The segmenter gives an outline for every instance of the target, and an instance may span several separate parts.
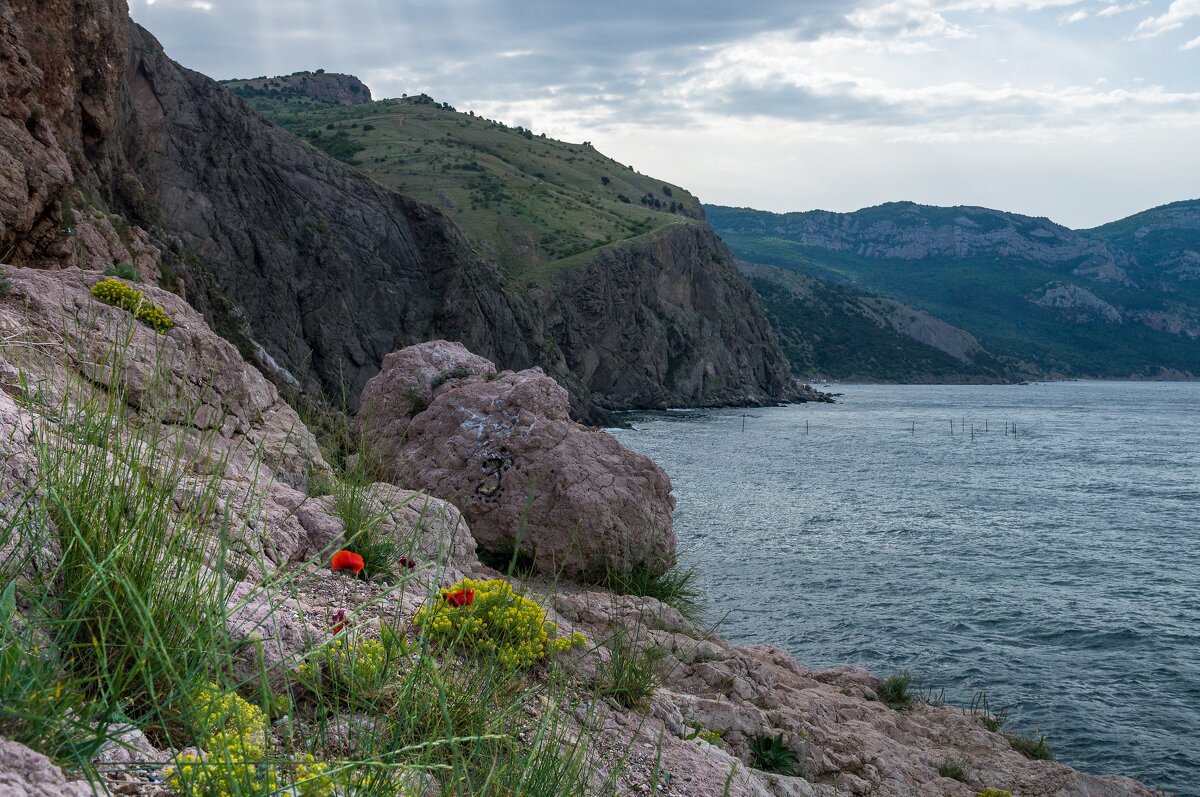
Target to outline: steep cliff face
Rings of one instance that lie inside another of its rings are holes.
[[[585,265],[561,274],[539,297],[548,331],[565,355],[570,368],[596,403],[607,408],[630,408],[767,403],[796,397],[788,364],[750,286],[737,271],[732,254],[706,223],[675,223],[659,232],[602,250]]]
[[[355,396],[386,354],[401,345],[434,337],[454,338],[509,367],[538,364],[570,384],[562,357],[543,347],[537,320],[494,265],[476,256],[456,228],[438,210],[379,187],[248,111],[242,102],[209,79],[172,63],[152,36],[129,21],[123,1],[112,0],[69,7],[67,3],[33,4],[15,11],[4,5],[5,86],[3,135],[7,157],[1,242],[14,261],[40,265],[73,265],[80,238],[61,205],[71,183],[152,236],[183,279],[183,292],[246,350],[290,380],[317,384],[333,397]]]

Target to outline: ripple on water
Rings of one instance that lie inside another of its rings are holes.
[[[858,662],[881,674],[909,669],[962,705],[985,689],[993,707],[1010,706],[1010,729],[1024,733],[1045,732],[1060,759],[1088,771],[1125,774],[1188,797],[1200,797],[1200,491],[1200,384],[1065,383],[1033,386],[844,386],[841,403],[756,410],[742,434],[739,410],[638,415],[636,429],[613,431],[625,444],[657,460],[671,475],[679,502],[675,520],[685,563],[697,566],[711,616],[728,615],[722,632],[736,641],[781,644],[811,667]],[[1016,422],[1018,435],[1004,435],[1005,422]]]

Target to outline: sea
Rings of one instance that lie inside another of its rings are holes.
[[[1043,735],[1059,760],[1089,773],[1124,774],[1183,797],[1200,797],[1200,383],[1082,381],[984,386],[833,385],[838,402],[757,409],[684,410],[626,415],[632,428],[611,430],[627,446],[652,458],[670,474],[678,502],[674,520],[682,565],[696,569],[706,615],[731,642],[777,644],[810,668],[860,663],[879,675],[909,671],[927,697],[966,707],[985,693],[992,712],[1007,708],[1005,731],[1036,737]]]

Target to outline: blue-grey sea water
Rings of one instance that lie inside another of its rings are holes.
[[[1045,735],[1058,759],[1089,772],[1126,775],[1186,797],[1200,796],[1200,384],[1068,382],[1017,386],[835,386],[839,402],[750,410],[674,411],[628,416],[635,429],[613,431],[622,442],[656,460],[672,478],[677,499],[676,526],[683,563],[697,568],[709,618],[728,613],[719,632],[737,643],[776,643],[811,668],[858,662],[880,675],[907,670],[945,693],[947,703],[968,704],[975,693],[985,689],[992,708],[1010,707],[1006,731]]]

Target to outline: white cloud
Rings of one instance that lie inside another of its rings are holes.
[[[1143,6],[1147,4],[1148,0],[1135,0],[1135,2],[1131,2],[1124,4],[1111,4],[1102,9],[1097,12],[1097,16],[1108,17],[1127,12]]]
[[[1172,0],[1168,9],[1164,14],[1154,17],[1148,17],[1140,22],[1131,38],[1136,39],[1147,39],[1156,37],[1164,33],[1181,28],[1187,20],[1200,16],[1200,0]]]
[[[1060,15],[1057,20],[1060,25],[1069,24],[1073,24],[1087,19],[1089,16],[1087,10],[1079,9],[1067,14]]]
[[[1188,50],[1200,48],[1200,36],[1190,40],[1181,46],[1180,50]]]

